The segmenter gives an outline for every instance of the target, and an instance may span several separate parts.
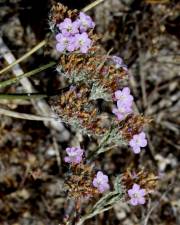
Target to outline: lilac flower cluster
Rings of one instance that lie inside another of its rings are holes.
[[[69,18],[65,18],[64,21],[57,25],[60,31],[61,32],[56,35],[57,44],[56,45],[56,50],[60,52],[69,51],[67,52],[72,52],[78,50],[82,53],[87,53],[89,49],[92,45],[92,41],[88,36],[87,30],[92,29],[95,27],[95,23],[92,21],[91,17],[82,12],[80,12],[79,17],[74,22]]]
[[[144,199],[145,193],[146,195],[145,189],[140,189],[140,186],[137,184],[133,184],[133,185],[132,189],[130,189],[128,190],[128,194],[131,199],[130,200],[130,204],[134,206],[139,205],[145,204],[145,197]]]
[[[132,139],[130,140],[129,144],[132,148],[133,152],[136,154],[140,153],[141,149],[141,147],[145,147],[147,145],[147,141],[145,137],[145,133],[143,132],[140,133],[135,135],[134,135]]]
[[[121,120],[125,119],[128,114],[132,113],[133,109],[132,111],[133,96],[130,93],[130,89],[127,87],[126,87],[121,90],[117,90],[115,93],[115,100],[117,100],[117,108],[113,108],[112,112],[117,116],[117,119],[121,121]]]
[[[97,188],[98,189],[100,193],[102,193],[108,190],[109,190],[110,186],[109,188],[109,183],[108,176],[103,174],[100,170],[99,172],[97,172],[96,176],[93,181],[93,186]]]

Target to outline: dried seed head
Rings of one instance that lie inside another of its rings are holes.
[[[106,55],[101,55],[99,51],[99,49],[96,45],[96,48],[95,46],[92,53],[92,49],[89,50],[89,54],[83,55],[85,54],[79,54],[73,53],[75,54],[64,55],[60,56],[60,61],[59,63],[62,73],[65,74],[66,78],[68,78],[70,82],[79,82],[79,81],[91,84],[96,83],[104,89],[109,93],[112,95],[116,89],[117,90],[122,85],[122,81],[126,78],[127,78],[127,71],[126,71],[122,68],[116,68],[115,65],[110,64],[109,60]]]
[[[129,141],[130,140],[133,138],[133,135],[138,134],[143,130],[143,128],[145,125],[150,123],[151,119],[143,117],[145,116],[138,115],[134,115],[132,114],[128,116],[123,122],[123,128],[121,130],[121,134],[125,139]]]
[[[53,5],[51,9],[49,18],[50,22],[51,23],[55,25],[56,25],[61,22],[66,18],[76,19],[75,18],[77,17],[78,13],[78,11],[76,10],[68,10],[68,7],[65,6],[60,3],[57,3]]]
[[[69,90],[58,96],[51,98],[49,102],[52,107],[52,108],[62,119],[65,122],[77,129],[77,128],[84,132],[84,131],[88,133],[89,134],[101,135],[107,131],[107,127],[103,127],[101,116],[94,102],[89,100],[89,95],[90,95],[88,87],[84,85],[82,85],[79,87],[70,88]]]
[[[92,184],[93,178],[95,175],[93,169],[88,165],[80,164],[74,165],[76,166],[71,167],[72,171],[72,174],[68,176],[65,182],[65,187],[66,187],[68,192],[68,196],[72,198],[79,198],[86,197],[92,197],[99,194],[99,192]]]
[[[130,189],[133,185],[135,183],[139,184],[141,187],[142,188],[146,189],[147,194],[148,193],[151,193],[153,191],[157,188],[158,180],[158,176],[157,176],[152,172],[146,171],[143,169],[140,170],[136,172],[133,172],[128,169],[127,170],[123,175],[122,178],[122,182],[123,184],[127,190]]]

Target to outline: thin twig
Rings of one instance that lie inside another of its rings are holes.
[[[48,115],[52,117],[56,117],[56,114],[53,112],[52,111],[50,107],[44,99],[31,99],[31,101],[39,115],[46,116]],[[54,120],[50,120],[52,121],[44,121],[45,126],[50,127],[48,128],[53,128],[53,130],[55,130],[59,132],[61,132],[61,137],[67,140],[69,137],[69,133],[65,128],[61,122],[58,123]],[[7,46],[3,41],[1,37],[0,38],[0,52],[8,64],[12,64],[16,59],[10,50]],[[35,94],[36,90],[35,89],[27,77],[24,77],[24,78],[20,80],[20,82],[23,87],[26,91],[30,93],[34,92]],[[24,73],[22,69],[19,64],[17,64],[11,68],[14,75],[18,77]]]
[[[9,110],[0,108],[0,114],[3,115],[16,118],[29,120],[42,121],[53,121],[51,120],[55,121],[55,120],[57,121],[58,119],[54,117],[49,117],[41,116],[30,114],[16,112]]]
[[[22,78],[27,77],[29,77],[38,73],[51,67],[55,65],[56,63],[54,62],[50,62],[52,63],[49,63],[33,70],[18,76],[18,77],[13,78],[0,82],[0,88],[4,88],[5,87],[13,84],[19,82]]]
[[[9,65],[5,68],[0,71],[0,75],[1,74],[9,70],[14,66],[27,58],[38,50],[44,46],[45,46],[46,42],[44,39],[43,41],[42,41],[32,49],[21,57]]]
[[[106,0],[97,0],[93,2],[82,9],[83,12],[86,12],[90,10],[95,7],[101,3],[105,1]]]
[[[59,150],[59,146],[58,145],[57,140],[54,135],[53,140],[53,144],[56,155],[56,158],[59,169],[59,173],[61,173],[61,158]]]
[[[106,211],[112,208],[114,206],[112,205],[108,207],[100,210],[100,211],[97,210],[92,213],[86,215],[82,217],[81,218],[76,225],[83,225],[85,221],[92,218],[97,215]]]

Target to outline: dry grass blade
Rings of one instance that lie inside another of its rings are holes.
[[[86,12],[95,7],[101,3],[102,3],[106,0],[97,0],[93,2],[87,6],[82,9],[83,12]]]
[[[32,99],[31,101],[38,113],[42,115],[48,115],[51,117],[55,117],[55,115],[52,111],[48,104],[47,104],[45,100],[41,99],[40,100],[36,100]],[[0,52],[6,61],[10,64],[14,63],[15,61],[17,62],[13,54],[12,53],[3,41],[1,37],[0,40]],[[51,120],[52,121],[44,121],[45,125],[48,126],[52,127],[54,130],[62,132],[66,132],[66,136],[69,137],[69,134],[62,124],[63,123],[58,122],[58,123]],[[30,93],[35,92],[37,92],[36,91],[27,77],[24,77],[24,78],[20,80],[20,82],[26,91]],[[12,69],[13,73],[16,77],[20,76],[24,73],[19,64],[16,64]]]
[[[13,111],[0,108],[0,114],[3,115],[12,117],[22,119],[28,120],[39,121],[51,121],[54,120],[52,121],[56,120],[57,122],[57,118],[53,117],[48,117],[35,115],[23,113],[15,112]]]
[[[0,71],[0,74],[4,74],[2,73],[6,72],[16,65],[30,56],[38,50],[44,46],[45,46],[46,42],[44,39],[43,41],[42,41],[32,49],[28,52],[18,59],[16,60],[5,68]],[[0,44],[2,45],[2,40],[0,40]],[[8,54],[8,52],[4,52],[4,54]],[[1,45],[0,47],[1,49]]]
[[[26,78],[36,74],[51,67],[55,65],[55,62],[50,62],[52,63],[49,63],[33,70],[18,76],[19,77],[11,78],[11,79],[0,82],[0,88],[3,88],[18,82],[22,79],[26,77]]]

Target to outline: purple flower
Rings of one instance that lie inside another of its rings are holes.
[[[123,59],[121,57],[115,56],[113,56],[111,57],[113,62],[117,65],[121,66],[123,63]]]
[[[79,22],[77,21],[72,22],[71,19],[67,18],[65,19],[64,20],[64,21],[58,25],[58,26],[60,30],[64,36],[69,36],[74,35],[80,32],[79,31],[78,29],[79,27]]]
[[[84,32],[85,33],[80,34],[76,34],[75,37],[75,45],[76,49],[79,49],[81,53],[87,53],[89,48],[90,48],[92,43],[91,39],[89,39],[88,34]]]
[[[130,89],[127,87],[125,87],[121,90],[117,90],[115,93],[115,99],[121,102],[121,104],[126,104],[124,105],[132,106],[133,98],[133,97],[130,93]]]
[[[60,33],[56,35],[56,39],[58,42],[56,45],[56,50],[60,52],[62,52],[66,50],[70,52],[74,51],[75,49],[74,41],[74,37],[66,37]]]
[[[145,193],[146,195],[145,189],[140,189],[140,186],[137,184],[133,184],[133,185],[132,189],[130,189],[128,190],[128,194],[131,199],[130,200],[130,204],[134,206],[141,204],[144,204],[145,202],[145,197],[144,199]]]
[[[132,139],[130,140],[129,144],[132,148],[133,152],[136,154],[140,153],[141,147],[145,147],[147,145],[147,141],[145,137],[145,133],[143,132],[140,133],[135,135],[134,135]]]
[[[81,162],[82,161],[83,153],[84,155],[84,150],[79,147],[69,147],[65,149],[67,150],[66,151],[68,156],[67,155],[64,159],[65,162],[70,163],[77,164]]]
[[[86,31],[89,29],[93,29],[95,26],[95,24],[91,18],[91,17],[86,14],[82,12],[80,12],[79,19],[80,17],[79,22],[79,27],[81,32],[85,32]]]
[[[98,189],[100,193],[102,193],[106,191],[110,188],[109,185],[108,180],[109,182],[108,176],[103,174],[100,170],[99,172],[97,172],[96,176],[93,180],[93,186],[97,188]]]
[[[117,104],[117,108],[113,108],[112,112],[117,116],[117,119],[121,121],[121,120],[125,119],[126,116],[132,112],[132,110],[131,106],[121,103],[121,101],[118,101]]]
[[[124,64],[123,59],[117,56],[112,56],[111,58],[117,69],[122,68],[127,71],[127,66]]]

